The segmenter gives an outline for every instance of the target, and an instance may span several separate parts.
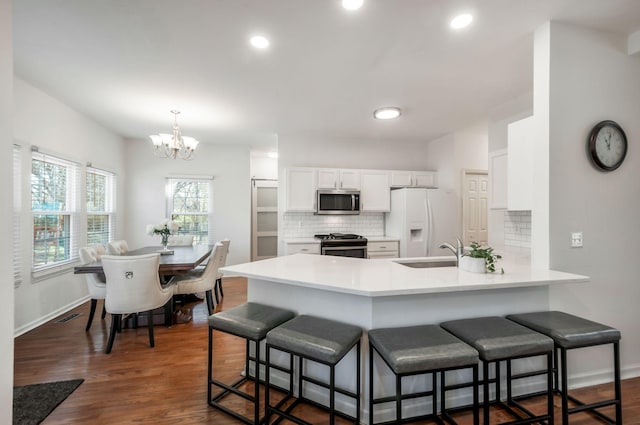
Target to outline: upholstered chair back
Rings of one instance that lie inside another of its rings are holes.
[[[105,283],[100,280],[97,274],[93,273],[87,273],[89,274],[84,274],[90,296],[93,299],[104,299],[106,295]],[[103,244],[95,244],[80,249],[79,254],[82,265],[100,260],[102,256],[106,253]]]
[[[215,245],[202,274],[196,277],[183,279],[181,275],[176,279],[175,294],[188,294],[209,291],[213,289],[219,268],[221,264],[224,249],[222,243],[218,242]]]
[[[121,255],[127,253],[129,250],[126,240],[117,240],[110,242],[108,245],[108,251],[109,255]]]
[[[149,254],[133,256],[120,256],[106,255],[102,257],[102,263],[106,278],[106,297],[105,304],[107,312],[114,314],[123,314],[147,311],[163,306],[173,296],[173,287],[162,288],[158,273],[160,253]]]

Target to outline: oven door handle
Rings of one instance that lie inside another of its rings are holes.
[[[323,254],[328,251],[337,251],[356,250],[363,250],[365,255],[367,254],[367,247],[365,246],[352,246],[348,247],[322,247],[322,254]]]

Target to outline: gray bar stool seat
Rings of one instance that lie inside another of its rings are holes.
[[[560,392],[562,397],[562,414],[563,424],[569,424],[569,414],[586,411],[610,423],[622,424],[621,388],[620,375],[620,361],[619,342],[622,336],[617,329],[573,315],[558,311],[544,311],[538,312],[508,315],[508,319],[548,336],[553,339],[555,345],[554,354],[554,363],[555,389],[559,392],[558,366],[561,374],[562,388]],[[586,404],[569,394],[567,372],[567,351],[573,349],[595,346],[605,344],[612,344],[614,361],[614,398]],[[615,404],[616,421],[595,409]],[[575,403],[576,407],[568,408],[569,399]],[[558,352],[560,352],[560,362],[558,362]]]
[[[244,423],[257,425],[261,423],[260,406],[260,364],[266,363],[260,360],[260,342],[265,339],[267,332],[295,316],[294,312],[279,308],[250,302],[231,309],[214,314],[209,317],[208,374],[208,404],[219,409]],[[244,376],[232,384],[227,384],[213,378],[213,334],[214,330],[237,336],[246,339]],[[230,394],[234,394],[247,400],[253,402],[254,411],[253,418],[249,418],[231,409],[221,403],[223,398]],[[254,382],[254,391],[253,395],[241,390],[240,386],[250,379]],[[250,361],[254,366],[254,376],[251,376]],[[222,389],[217,394],[213,394],[214,387]],[[254,354],[251,355],[250,342],[253,342]],[[292,370],[291,363],[289,369],[281,368],[286,371]]]
[[[553,368],[552,363],[553,341],[548,337],[501,317],[484,317],[443,322],[439,325],[476,349],[482,362],[483,372],[482,382],[483,388],[483,408],[484,424],[489,425],[490,405],[494,404],[500,407],[519,420],[512,423],[527,424],[545,421],[550,425],[554,424],[553,405]],[[513,380],[535,377],[543,374],[547,375],[547,387],[546,391],[514,397],[512,393],[512,384]],[[539,356],[546,356],[546,370],[516,374],[512,374],[512,360]],[[547,398],[547,413],[536,415],[518,402],[519,399],[545,394]],[[500,365],[501,361],[506,361],[507,371],[506,377],[507,389],[507,400],[504,404],[501,399],[500,380]],[[495,400],[491,403],[489,391],[489,383],[495,384]],[[494,378],[489,377],[489,367],[491,363],[495,364],[495,371]]]
[[[292,360],[295,355],[298,359],[298,398],[285,409],[280,408],[288,399],[293,397],[293,390],[294,373],[289,374],[289,384],[290,392],[276,405],[272,405],[270,401],[270,375],[268,369],[266,375],[266,389],[265,393],[266,407],[266,422],[269,423],[271,413],[299,424],[309,424],[296,416],[291,412],[300,402],[307,402],[328,411],[330,416],[329,423],[334,424],[336,415],[340,416],[359,424],[360,420],[360,347],[362,332],[360,327],[327,319],[304,315],[300,315],[268,332],[266,338],[266,356],[267,368],[271,367],[270,362],[271,348],[289,354]],[[335,379],[335,374],[336,365],[356,346],[356,387],[354,391],[336,386]],[[329,406],[327,407],[305,397],[304,383],[309,383],[329,390]],[[303,360],[315,362],[329,366],[329,382],[306,376]],[[355,413],[351,415],[335,409],[335,392],[350,397],[355,401]]]
[[[396,402],[396,423],[428,419],[437,419],[438,400],[437,377],[440,373],[440,388],[441,416],[451,423],[456,423],[447,411],[445,404],[445,395],[448,388],[445,384],[445,371],[472,368],[473,378],[473,401],[472,406],[475,425],[479,424],[478,401],[478,354],[476,350],[436,325],[420,325],[410,327],[375,329],[368,332],[369,346],[369,424],[374,425],[374,405],[383,403]],[[378,354],[393,372],[396,379],[396,391],[394,396],[374,398],[374,351]],[[408,418],[402,418],[402,400],[428,396],[432,398],[432,413]],[[402,378],[407,376],[431,374],[431,391],[426,391],[402,394]],[[459,388],[456,384],[452,389]]]

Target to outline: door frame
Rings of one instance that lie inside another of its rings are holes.
[[[251,261],[255,261],[272,257],[259,257],[257,254],[257,238],[261,236],[274,236],[278,239],[278,234],[277,230],[274,232],[260,232],[263,233],[269,233],[267,234],[258,234],[257,229],[257,214],[256,197],[257,189],[256,183],[270,183],[274,186],[266,185],[262,187],[278,187],[278,179],[267,179],[251,178],[251,227],[250,231],[251,235]],[[278,212],[278,207],[276,206],[274,210],[269,212]],[[276,241],[276,253],[278,244]]]

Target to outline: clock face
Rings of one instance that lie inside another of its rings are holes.
[[[612,171],[618,168],[624,160],[627,150],[627,142],[625,133],[619,125],[612,121],[603,121],[595,126],[592,131],[589,141],[589,152],[594,165],[605,171]]]

